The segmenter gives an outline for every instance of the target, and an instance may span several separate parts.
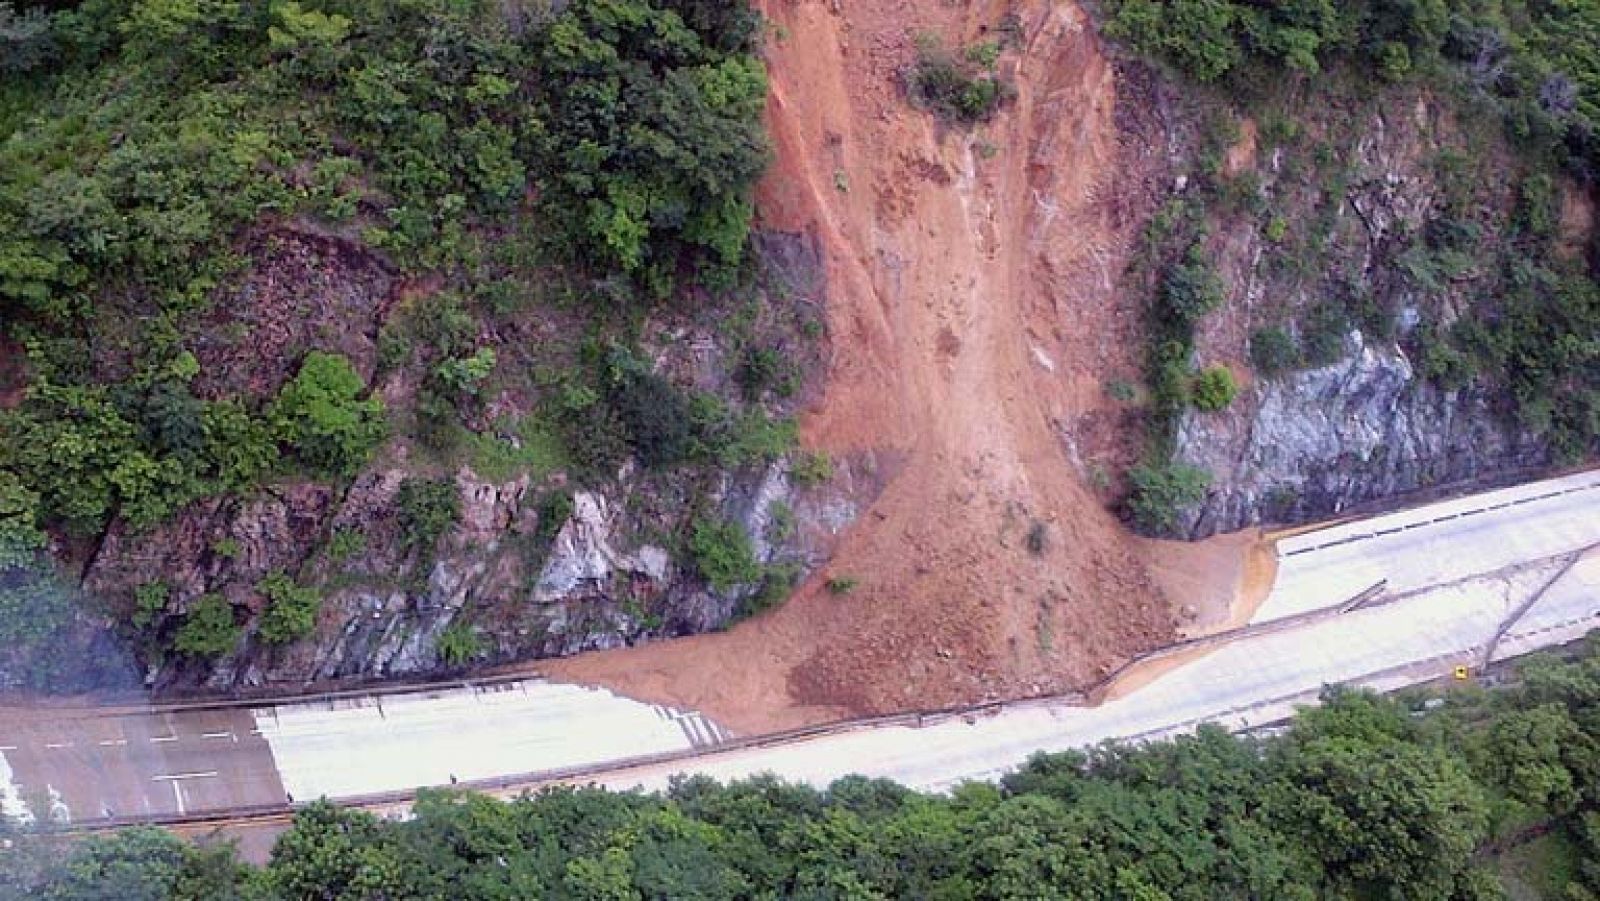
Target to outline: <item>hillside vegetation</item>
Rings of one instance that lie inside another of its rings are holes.
[[[52,535],[57,561],[79,566],[109,527],[145,534],[203,498],[250,497],[277,483],[346,485],[376,459],[396,457],[426,475],[462,463],[495,477],[563,472],[568,487],[609,480],[630,457],[652,470],[726,468],[784,453],[793,428],[769,416],[759,401],[795,387],[779,349],[752,345],[742,390],[701,396],[660,375],[637,343],[645,317],[664,307],[730,302],[749,285],[750,187],[767,160],[758,17],[745,6],[704,0],[579,0],[563,3],[331,0],[87,0],[75,5],[0,4],[0,354],[0,641],[49,633],[71,602],[40,603],[54,567],[42,557]],[[149,584],[137,600],[147,646],[210,657],[229,647],[253,614],[234,597],[231,609]],[[315,612],[302,603],[293,617],[262,625],[269,643],[306,635]],[[127,616],[133,597],[95,598],[94,613]],[[238,555],[231,538],[211,537],[220,560]],[[408,537],[403,546],[426,559],[430,550]]]
[[[1377,0],[1340,4],[1309,0],[1264,5],[1218,0],[1113,0],[1107,3],[1105,33],[1159,66],[1203,114],[1191,137],[1188,190],[1175,192],[1151,220],[1134,275],[1149,295],[1146,373],[1152,422],[1147,459],[1132,475],[1131,513],[1150,532],[1174,532],[1178,510],[1202,497],[1209,474],[1173,462],[1177,430],[1184,417],[1219,413],[1234,397],[1195,365],[1198,329],[1215,310],[1251,317],[1248,364],[1260,380],[1278,380],[1341,360],[1349,332],[1359,329],[1368,345],[1398,344],[1433,391],[1493,395],[1493,412],[1511,432],[1534,435],[1557,461],[1580,460],[1600,447],[1600,291],[1595,284],[1592,233],[1574,232],[1568,213],[1592,203],[1594,178],[1600,171],[1600,4],[1584,2]],[[1266,519],[1326,515],[1290,497],[1256,513]],[[1237,259],[1240,244],[1260,251],[1247,265]],[[1448,472],[1451,462],[1432,458],[1422,468]]]
[[[1437,709],[1354,692],[1334,692],[1277,738],[1239,738],[1212,726],[1178,740],[1037,757],[998,785],[968,784],[945,796],[915,792],[887,781],[848,777],[821,791],[764,778],[723,786],[702,777],[679,782],[666,794],[611,793],[596,789],[552,789],[508,803],[452,791],[423,794],[410,821],[394,822],[317,803],[301,811],[263,869],[239,866],[226,847],[196,849],[158,831],[138,829],[64,848],[38,838],[0,862],[0,889],[61,901],[106,897],[153,899],[284,898],[396,899],[519,898],[596,899],[882,898],[1029,899],[1405,898],[1414,901],[1506,898],[1506,887],[1576,901],[1600,893],[1600,660],[1591,654],[1578,662],[1529,660],[1514,688],[1496,691],[1456,690]],[[1528,859],[1546,862],[1526,882]]]

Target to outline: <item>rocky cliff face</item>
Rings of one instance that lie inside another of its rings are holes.
[[[1467,481],[1546,465],[1550,454],[1541,440],[1504,420],[1483,388],[1444,391],[1423,381],[1402,349],[1392,343],[1373,347],[1358,329],[1346,335],[1344,357],[1332,364],[1252,386],[1222,414],[1190,413],[1179,430],[1180,461],[1206,469],[1214,481],[1203,502],[1185,515],[1188,534],[1198,537],[1261,523],[1297,523],[1337,514],[1349,506],[1449,483]]]
[[[836,461],[831,478],[792,473],[799,451],[760,462],[683,471],[653,471],[630,459],[608,477],[575,478],[564,469],[491,478],[475,471],[470,461],[445,467],[401,441],[346,486],[282,480],[251,496],[215,498],[191,505],[163,524],[139,532],[116,520],[86,556],[80,588],[107,612],[99,624],[83,622],[84,641],[132,650],[113,657],[141,661],[145,686],[177,691],[280,688],[426,674],[555,656],[722,628],[737,617],[781,598],[793,584],[829,557],[834,540],[879,487],[869,459]],[[234,608],[259,613],[270,602],[259,586],[274,571],[316,590],[321,602],[311,636],[283,644],[270,644],[251,625],[230,652],[206,661],[164,650],[201,597],[218,594]],[[646,327],[644,345],[658,374],[712,397],[733,393],[738,357],[716,320],[669,313]],[[799,237],[767,233],[758,242],[771,307],[780,311],[816,303],[822,290],[814,248]],[[717,591],[699,571],[689,537],[697,521],[729,522],[744,537],[762,576]],[[413,478],[447,485],[458,510],[436,540],[418,543],[405,518],[402,487]],[[140,614],[130,600],[148,585],[164,586],[165,604]],[[779,412],[792,413],[816,387],[799,377]],[[516,413],[517,397],[507,394],[489,405]],[[390,396],[407,388],[399,380],[376,387]],[[0,688],[19,681],[0,663]],[[101,686],[117,681],[96,675],[80,683]]]

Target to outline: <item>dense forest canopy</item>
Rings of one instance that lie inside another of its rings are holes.
[[[226,846],[197,849],[156,830],[138,829],[67,845],[32,837],[0,857],[0,895],[72,901],[79,899],[663,899],[823,898],[1038,899],[1481,899],[1502,898],[1530,847],[1538,852],[1537,889],[1571,901],[1596,897],[1600,887],[1600,659],[1591,654],[1576,663],[1538,657],[1526,663],[1514,688],[1457,689],[1441,707],[1337,690],[1274,738],[1235,737],[1213,726],[1177,740],[1037,757],[998,785],[968,784],[947,795],[923,794],[883,780],[848,777],[821,791],[765,777],[723,786],[702,777],[679,782],[666,794],[613,793],[597,789],[551,789],[510,803],[458,792],[424,793],[409,820],[394,823],[319,802],[301,811],[263,869],[237,864]]]

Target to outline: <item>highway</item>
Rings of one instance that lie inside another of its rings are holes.
[[[39,811],[87,825],[103,818],[171,818],[305,802],[322,795],[351,802],[394,801],[418,786],[457,783],[511,791],[554,775],[585,771],[584,779],[617,786],[661,786],[675,773],[699,772],[727,779],[766,771],[820,785],[853,771],[932,789],[999,775],[1037,751],[1071,749],[1111,738],[1153,738],[1213,720],[1235,728],[1281,719],[1329,683],[1363,684],[1386,690],[1437,677],[1460,664],[1475,665],[1492,642],[1496,660],[1572,640],[1600,624],[1600,552],[1584,553],[1600,543],[1600,471],[1467,497],[1280,539],[1278,579],[1244,634],[1205,653],[1164,660],[1149,683],[1094,708],[1041,699],[968,714],[930,717],[751,744],[695,713],[641,704],[600,691],[530,679],[439,687],[420,692],[205,710],[0,710],[0,806],[14,813]],[[1381,580],[1385,589],[1348,613],[1329,612]]]

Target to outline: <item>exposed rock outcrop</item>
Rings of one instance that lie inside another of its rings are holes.
[[[1403,351],[1393,345],[1372,346],[1355,330],[1346,339],[1347,356],[1333,364],[1258,385],[1237,399],[1231,409],[1221,414],[1191,413],[1179,428],[1180,461],[1210,471],[1214,482],[1204,501],[1185,518],[1189,534],[1202,536],[1255,524],[1300,522],[1334,514],[1352,505],[1434,486],[1548,464],[1548,450],[1538,438],[1513,426],[1493,410],[1489,396],[1479,388],[1446,392],[1421,380]]]

